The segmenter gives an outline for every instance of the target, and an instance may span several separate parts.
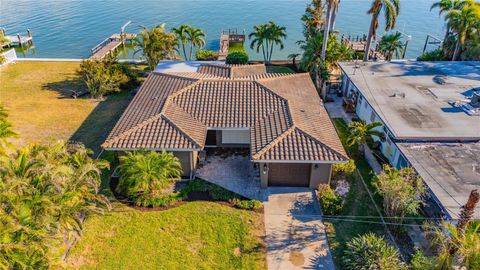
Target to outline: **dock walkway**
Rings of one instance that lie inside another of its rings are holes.
[[[130,40],[130,41],[134,39],[136,36],[135,34],[123,34],[123,40],[121,34],[113,34],[108,38],[103,41],[93,48],[91,49],[92,55],[89,59],[101,59],[105,57],[115,50],[126,41]]]

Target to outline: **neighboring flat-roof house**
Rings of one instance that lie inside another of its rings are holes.
[[[260,164],[262,186],[273,185],[300,186],[316,187],[320,183],[329,181],[332,164],[346,161],[347,157],[331,121],[308,74],[286,74],[266,73],[265,65],[235,65],[203,64],[196,67],[196,72],[161,72],[161,67],[147,78],[103,145],[106,150],[127,151],[136,149],[165,150],[173,152],[181,160],[185,174],[191,177],[196,167],[198,153],[208,146],[219,147],[249,147],[252,161]]]
[[[342,71],[342,90],[344,99],[355,104],[355,111],[359,118],[368,122],[381,122],[387,139],[381,142],[381,152],[393,166],[400,167],[411,166],[418,172],[428,185],[437,201],[451,217],[456,217],[472,189],[480,187],[480,155],[478,145],[480,138],[480,109],[473,100],[474,92],[480,92],[480,62],[429,62],[404,61],[387,63],[370,62],[364,63],[344,62],[339,64]],[[480,217],[479,210],[476,215]]]

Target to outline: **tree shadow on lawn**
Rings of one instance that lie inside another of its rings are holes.
[[[72,98],[72,94],[75,92],[80,93],[87,93],[87,89],[85,85],[80,76],[76,75],[69,75],[66,79],[61,81],[55,82],[50,82],[43,85],[42,87],[44,90],[57,92],[59,95],[58,99]]]
[[[103,143],[131,100],[132,96],[129,91],[122,91],[122,92],[110,95],[98,103],[81,125],[70,138],[71,141],[75,141],[83,143],[87,147],[93,150],[96,156],[101,150],[101,144]]]

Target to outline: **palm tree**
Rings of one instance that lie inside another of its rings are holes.
[[[336,17],[338,12],[338,8],[340,4],[340,0],[338,0],[337,9],[333,10],[331,18],[331,25],[330,29],[332,29],[329,31],[334,31],[335,27]]]
[[[436,267],[435,269],[451,269],[457,265],[459,269],[479,269],[480,265],[480,221],[476,220],[471,220],[461,232],[459,230],[455,225],[445,222],[440,226],[435,226],[431,224],[425,226],[429,229],[431,236],[430,238],[433,245],[437,248]]]
[[[117,190],[131,199],[136,200],[140,198],[152,198],[160,196],[169,185],[171,183],[178,180],[182,173],[182,169],[180,161],[171,153],[164,151],[160,153],[149,151],[141,151],[127,152],[125,156],[120,157],[120,164],[119,168],[121,175],[120,181]]]
[[[315,85],[317,89],[321,89],[321,80],[326,80],[328,77],[328,72],[325,61],[322,60],[321,55],[321,50],[323,42],[323,32],[318,32],[313,36],[309,37],[306,41],[299,41],[300,47],[303,51],[302,60],[301,58],[300,67],[304,70],[309,71],[314,79]]]
[[[376,35],[377,30],[378,26],[378,19],[381,12],[383,10],[385,16],[385,20],[386,24],[385,27],[385,31],[389,31],[395,27],[396,21],[399,14],[400,8],[400,0],[373,0],[370,8],[367,13],[372,15],[372,17],[369,31],[365,50],[364,61],[368,61],[369,57],[369,53],[371,45],[372,40]]]
[[[325,24],[325,20],[323,16],[324,12],[325,13],[322,0],[312,0],[312,1],[307,7],[305,13],[301,18],[305,25],[305,31],[304,33],[305,37],[311,36],[313,35],[320,30],[321,27]]]
[[[176,48],[178,44],[175,34],[165,31],[165,24],[153,26],[150,30],[145,26],[140,26],[142,30],[140,34],[141,39],[135,38],[134,42],[136,47],[143,51],[143,54],[147,61],[150,70],[153,70],[160,61],[160,60],[172,58],[176,52]]]
[[[272,58],[274,45],[275,45],[279,46],[281,51],[284,47],[284,45],[283,40],[287,38],[286,31],[286,27],[280,26],[279,26],[272,21],[271,20],[268,24],[267,39],[269,41],[270,45],[270,51],[268,57],[268,61],[270,64]]]
[[[14,132],[11,128],[12,126],[7,120],[8,114],[4,107],[0,105],[0,155],[6,155],[8,151],[9,150],[7,149],[11,147],[11,143],[7,140],[18,136],[18,134]]]
[[[401,51],[403,48],[403,44],[401,40],[403,35],[399,32],[395,32],[397,33],[393,33],[382,36],[382,37],[379,43],[379,51],[385,54],[386,55],[386,59],[387,61],[391,61],[394,53],[396,57],[400,57]]]
[[[362,153],[364,152],[364,148],[367,141],[370,137],[374,136],[382,139],[384,136],[383,132],[376,130],[376,128],[381,127],[383,124],[379,122],[375,122],[368,124],[364,121],[352,121],[349,125],[350,134],[346,142],[351,146],[358,145],[359,152]]]
[[[401,260],[399,251],[389,244],[383,237],[379,237],[372,233],[357,236],[351,239],[347,244],[347,248],[345,252],[344,261],[348,269],[352,269],[365,270],[369,269],[390,270],[396,269],[397,270],[404,270],[408,269]]]
[[[437,8],[439,9],[439,15],[445,14],[454,9],[459,9],[462,2],[462,0],[441,0],[438,2],[436,2],[431,6],[430,10]],[[446,41],[450,33],[450,29],[447,23],[446,33],[445,34],[444,41]]]
[[[256,25],[253,27],[254,31],[250,33],[248,37],[251,41],[250,43],[250,47],[251,49],[255,49],[257,53],[259,52],[260,48],[262,49],[263,59],[264,57],[264,62],[267,62],[268,52],[268,43],[267,36],[268,26],[265,24],[259,24],[261,25]],[[267,47],[267,52],[266,50]]]
[[[187,24],[183,24],[178,28],[174,27],[173,29],[172,27],[172,31],[177,37],[177,38],[180,42],[185,60],[188,60],[185,46],[188,41],[188,39],[187,32],[190,26]]]
[[[289,54],[287,57],[287,58],[292,60],[292,65],[295,66],[296,66],[296,58],[301,55],[298,53],[291,53],[293,54]]]
[[[445,17],[446,18],[448,27],[456,34],[456,43],[452,61],[456,61],[458,58],[464,45],[468,35],[479,31],[480,27],[480,4],[474,2],[470,0],[464,0],[462,6],[459,10],[455,9],[450,10]]]
[[[324,62],[326,58],[326,54],[330,32],[332,13],[336,12],[338,10],[339,0],[327,0],[327,4],[326,25],[324,31],[324,37],[322,47],[321,57]]]
[[[202,29],[189,26],[186,31],[187,39],[190,44],[189,60],[191,60],[192,59],[193,49],[195,47],[203,48],[205,45],[205,34],[203,30]]]

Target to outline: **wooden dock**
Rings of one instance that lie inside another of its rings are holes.
[[[241,42],[243,45],[245,41],[245,34],[244,30],[243,33],[239,34],[237,30],[238,29],[228,29],[228,31],[224,31],[223,29],[221,34],[219,48],[218,60],[223,61],[221,60],[225,60],[227,55],[228,55],[230,42]]]
[[[118,33],[112,35],[104,40],[93,48],[91,50],[92,55],[89,59],[102,59],[108,55],[112,52],[116,50],[119,46],[123,44],[127,41],[132,41],[136,36],[136,34],[128,34],[126,33],[122,34],[118,34]]]

